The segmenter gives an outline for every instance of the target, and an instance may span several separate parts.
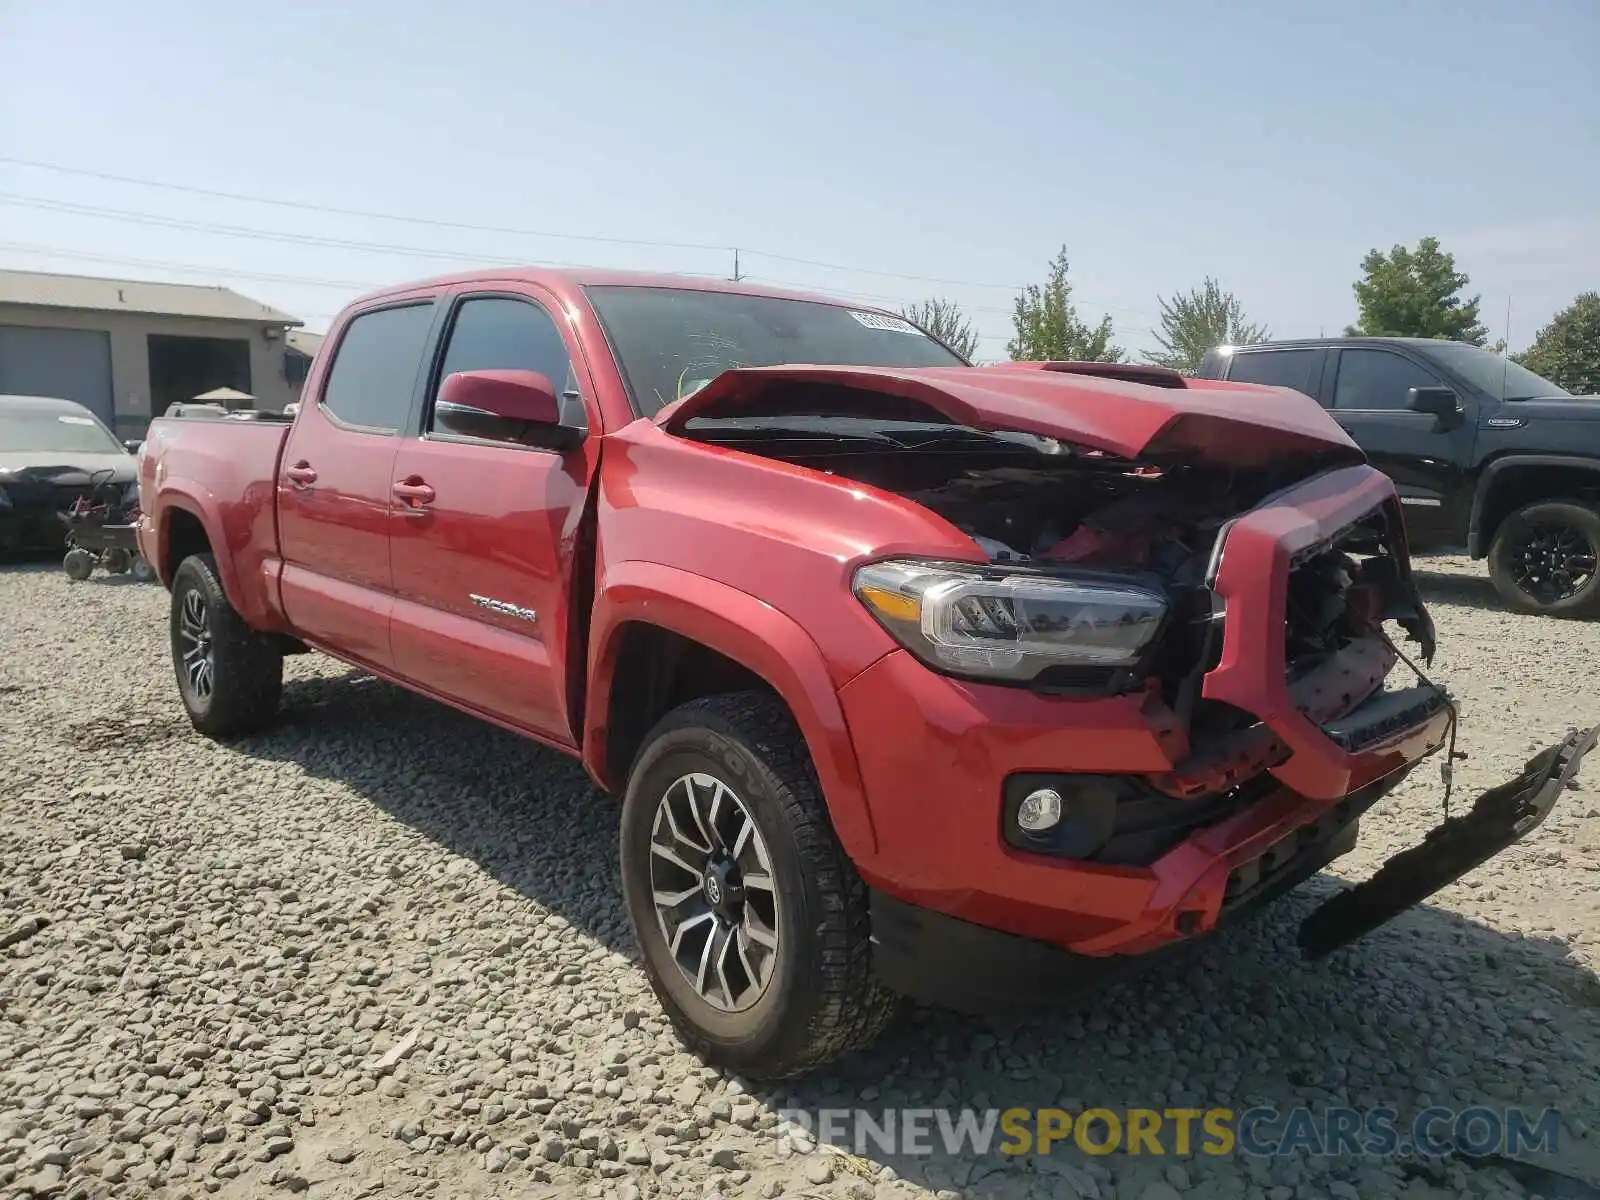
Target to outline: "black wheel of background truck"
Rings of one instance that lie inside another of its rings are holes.
[[[91,578],[95,565],[95,558],[88,550],[74,547],[67,552],[63,560],[63,568],[68,578],[80,582]]]
[[[1600,511],[1578,501],[1555,500],[1533,503],[1506,517],[1497,530],[1488,556],[1491,581],[1502,598],[1516,610],[1555,616],[1590,618],[1600,617]]]
[[[630,774],[621,820],[621,873],[630,920],[652,986],[683,1041],[707,1062],[763,1079],[798,1075],[872,1042],[894,1015],[896,1000],[872,976],[867,891],[834,833],[807,749],[787,709],[773,696],[750,692],[715,696],[690,702],[668,714],[647,737]]]
[[[146,583],[157,580],[157,575],[150,563],[141,556],[135,556],[130,570],[132,578],[137,582]]]
[[[101,564],[109,574],[118,575],[126,573],[132,568],[133,556],[126,550],[113,548],[102,555]]]
[[[277,713],[281,691],[283,658],[279,644],[273,638],[250,629],[229,602],[223,590],[212,555],[203,554],[186,557],[175,572],[171,596],[170,635],[173,662],[183,704],[195,729],[212,737],[227,737],[256,730],[268,724]]]

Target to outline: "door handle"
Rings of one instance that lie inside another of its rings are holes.
[[[393,486],[393,492],[403,503],[399,510],[402,515],[411,516],[426,515],[428,505],[432,503],[436,495],[435,491],[418,477],[413,476],[403,480],[396,481]]]
[[[317,473],[305,460],[291,466],[285,470],[285,474],[292,486],[301,489],[308,488],[317,481]]]

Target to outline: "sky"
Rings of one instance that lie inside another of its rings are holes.
[[[249,4],[196,0],[0,0],[0,267],[223,284],[324,328],[345,301],[373,286],[508,261],[731,274],[736,246],[745,275],[892,306],[939,294],[959,302],[981,332],[980,358],[1004,358],[1013,298],[1065,245],[1081,316],[1110,315],[1121,345],[1151,349],[1158,301],[1214,276],[1278,337],[1334,335],[1357,316],[1351,287],[1366,251],[1437,235],[1482,296],[1482,320],[1517,349],[1579,292],[1600,287],[1600,10],[1596,0],[1250,0],[1093,3],[812,0],[786,4],[375,0]]]

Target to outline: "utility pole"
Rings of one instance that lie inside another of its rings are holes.
[[[740,282],[743,277],[741,273],[740,262],[740,253],[738,248],[733,248],[733,273],[731,277],[731,281],[736,282]]]

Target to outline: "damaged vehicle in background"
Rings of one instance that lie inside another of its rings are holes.
[[[1303,396],[1137,367],[1055,362],[974,368],[900,316],[744,284],[595,272],[501,270],[425,282],[358,300],[337,319],[291,423],[156,420],[140,457],[141,547],[171,591],[170,636],[178,693],[195,728],[221,738],[263,728],[278,710],[284,654],[315,649],[578,757],[602,789],[622,796],[622,888],[647,975],[685,1042],[713,1063],[768,1078],[810,1070],[872,1040],[904,993],[975,1009],[1025,998],[1047,1002],[1208,932],[1311,875],[1355,843],[1361,816],[1454,734],[1454,708],[1438,687],[1402,675],[1391,629],[1429,661],[1435,632],[1413,583],[1397,494],[1329,415]],[[1325,905],[1302,930],[1306,953],[1326,954],[1537,826],[1595,738],[1575,733],[1427,841],[1407,864]]]
[[[66,399],[0,394],[0,553],[58,553],[65,548],[67,531],[61,516],[77,503],[114,492],[119,502],[130,505],[136,500],[135,460],[125,445],[86,407]]]

